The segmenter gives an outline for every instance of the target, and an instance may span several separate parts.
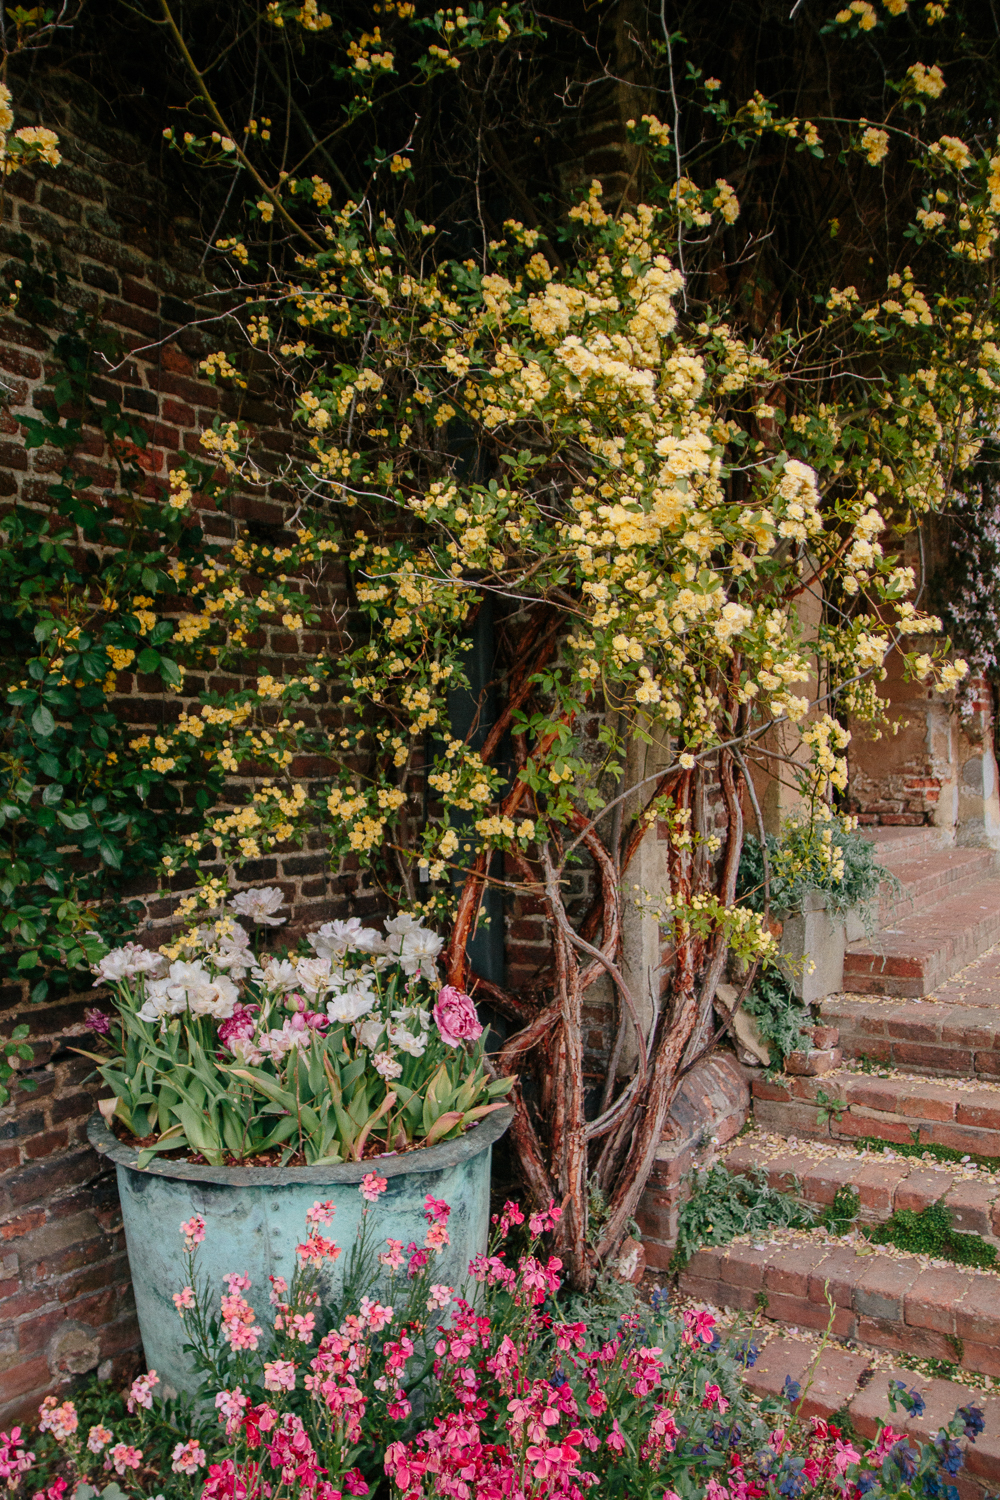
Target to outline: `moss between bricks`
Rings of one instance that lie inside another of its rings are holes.
[[[921,1159],[928,1155],[939,1162],[957,1164],[971,1164],[980,1166],[992,1172],[1000,1172],[1000,1158],[973,1153],[964,1153],[955,1148],[937,1144],[914,1142],[905,1144],[890,1142],[874,1137],[857,1137],[853,1143],[857,1149],[881,1152],[889,1151],[900,1156]]]

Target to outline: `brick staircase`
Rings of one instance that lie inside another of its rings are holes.
[[[881,858],[903,887],[899,895],[887,885],[882,893],[880,930],[871,938],[860,936],[849,944],[845,956],[844,983],[846,992],[922,998],[1000,940],[1000,881],[992,851],[939,846],[937,831],[932,829],[880,830],[877,841]]]
[[[815,1050],[789,1058],[788,1072],[772,1080],[750,1068],[754,1131],[729,1144],[722,1160],[735,1173],[762,1167],[770,1185],[822,1210],[846,1184],[859,1194],[859,1223],[882,1221],[903,1209],[920,1211],[943,1199],[957,1231],[978,1234],[1000,1252],[1000,878],[991,852],[940,847],[933,830],[879,830],[880,854],[904,886],[902,896],[883,888],[880,932],[848,944],[844,993],[823,1002]],[[959,1484],[962,1500],[977,1500],[1000,1487],[1000,1271],[971,1269],[869,1242],[856,1227],[843,1237],[817,1227],[809,1231],[775,1230],[696,1252],[678,1280],[682,1297],[756,1316],[769,1341],[748,1380],[761,1393],[779,1392],[786,1374],[798,1381],[811,1369],[806,1412],[848,1414],[858,1432],[873,1434],[879,1417],[913,1433],[930,1434],[970,1398],[987,1411],[987,1431],[970,1451]],[[997,1395],[890,1366],[903,1354],[998,1380]],[[885,1390],[891,1377],[923,1391],[928,1409],[920,1420],[890,1414]],[[834,1338],[815,1359],[828,1325]],[[914,1147],[946,1147],[940,1158]]]

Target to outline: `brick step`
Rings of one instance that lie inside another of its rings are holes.
[[[983,1156],[1000,1158],[1000,1086],[976,1080],[961,1083],[899,1074],[882,1077],[840,1070],[818,1077],[753,1078],[754,1121],[759,1128],[786,1136],[801,1135],[848,1141],[861,1137],[871,1137],[898,1144],[936,1144]],[[843,1107],[839,1121],[833,1112],[824,1120],[818,1118],[824,1106],[816,1100],[820,1092]]]
[[[883,1222],[902,1208],[919,1213],[943,1198],[952,1215],[954,1229],[979,1235],[1000,1250],[1000,1175],[973,1167],[933,1165],[917,1159],[839,1148],[806,1147],[757,1132],[741,1137],[722,1159],[730,1172],[743,1173],[755,1167],[765,1170],[769,1186],[778,1191],[795,1193],[801,1200],[819,1210],[831,1205],[840,1186],[852,1186],[859,1194],[859,1221],[871,1223]]]
[[[838,1044],[845,1058],[867,1058],[874,1062],[921,1073],[975,1076],[1000,1080],[1000,988],[998,984],[996,1010],[984,1005],[951,1004],[941,1000],[856,1000],[843,996],[832,996],[820,1003],[824,1022],[837,1028],[839,1035]]]
[[[843,1420],[846,1414],[854,1431],[866,1439],[876,1438],[881,1421],[921,1442],[932,1441],[960,1407],[974,1405],[983,1412],[985,1427],[974,1443],[960,1436],[965,1462],[955,1481],[962,1500],[982,1500],[996,1491],[1000,1480],[1000,1398],[952,1380],[930,1378],[902,1368],[873,1369],[869,1354],[828,1344],[824,1346],[781,1335],[770,1339],[745,1377],[748,1388],[758,1396],[781,1396],[786,1378],[800,1385],[804,1394],[795,1405],[803,1416]],[[910,1416],[899,1404],[893,1412],[887,1395],[891,1381],[900,1381],[923,1397],[926,1406],[921,1416]]]
[[[903,893],[896,895],[885,885],[882,906],[889,916],[902,918],[910,914],[917,903],[927,904],[928,898],[937,900],[964,890],[984,879],[989,879],[996,869],[992,850],[950,848],[931,852],[909,854],[905,860],[886,862],[887,866],[903,887]]]
[[[865,838],[874,844],[882,862],[888,864],[914,852],[923,853],[947,846],[953,836],[944,830],[926,826],[913,827],[901,826],[869,826],[860,830]]]
[[[917,997],[932,993],[934,987],[977,958],[1000,939],[1000,878],[993,877],[972,882],[967,888],[897,919],[892,927],[882,929],[872,940],[862,939],[847,946],[844,967],[844,987],[847,992]]]
[[[1000,1274],[965,1269],[883,1247],[854,1246],[822,1234],[779,1231],[766,1243],[733,1243],[722,1248],[703,1247],[693,1255],[678,1281],[680,1295],[717,1306],[742,1310],[782,1324],[819,1331],[827,1330],[833,1305],[832,1336],[883,1350],[901,1351],[921,1359],[934,1359],[991,1376],[1000,1375]]]

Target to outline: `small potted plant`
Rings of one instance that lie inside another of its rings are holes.
[[[359,1183],[385,1189],[381,1215],[387,1234],[405,1244],[422,1238],[427,1193],[455,1204],[448,1255],[455,1277],[487,1243],[491,1149],[513,1114],[503,1098],[514,1080],[495,1077],[486,1059],[484,1031],[470,997],[440,983],[436,962],[444,941],[410,913],[394,916],[378,931],[354,919],[321,925],[296,954],[259,952],[260,929],[279,925],[280,890],[242,892],[187,928],[157,954],[133,944],[106,954],[94,971],[114,997],[114,1014],[91,1013],[91,1024],[108,1042],[106,1055],[89,1054],[112,1092],[89,1124],[90,1143],[115,1162],[140,1327],[148,1364],[177,1389],[190,1385],[190,1368],[170,1296],[182,1267],[176,1226],[194,1216],[205,1219],[220,1267],[238,1265],[258,1289],[292,1273],[300,1227],[319,1190],[338,1212],[338,1239],[353,1239],[360,1215]],[[239,916],[257,926],[256,945]]]

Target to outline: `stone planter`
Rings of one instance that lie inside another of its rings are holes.
[[[812,892],[804,898],[801,912],[786,915],[783,921],[779,961],[797,997],[806,1005],[818,1002],[830,994],[842,991],[846,937],[844,918],[830,913],[827,909],[825,896],[820,892]]]
[[[509,1107],[491,1114],[459,1139],[400,1155],[326,1167],[294,1168],[215,1167],[160,1160],[139,1171],[136,1151],[118,1141],[96,1112],[88,1124],[88,1137],[94,1149],[115,1163],[138,1319],[147,1364],[172,1390],[196,1393],[199,1382],[183,1349],[186,1335],[171,1298],[188,1280],[179,1225],[196,1213],[205,1218],[206,1236],[198,1255],[198,1269],[215,1294],[222,1294],[222,1275],[232,1270],[251,1276],[248,1298],[264,1326],[269,1326],[268,1275],[281,1275],[290,1281],[295,1267],[295,1247],[305,1237],[305,1212],[317,1200],[332,1200],[337,1211],[328,1233],[342,1248],[331,1285],[346,1267],[365,1204],[357,1188],[363,1176],[375,1169],[389,1184],[372,1211],[376,1238],[422,1243],[427,1227],[422,1211],[427,1193],[450,1203],[450,1245],[436,1261],[436,1279],[459,1287],[465,1280],[469,1260],[488,1246],[492,1146],[507,1130],[514,1111]]]

